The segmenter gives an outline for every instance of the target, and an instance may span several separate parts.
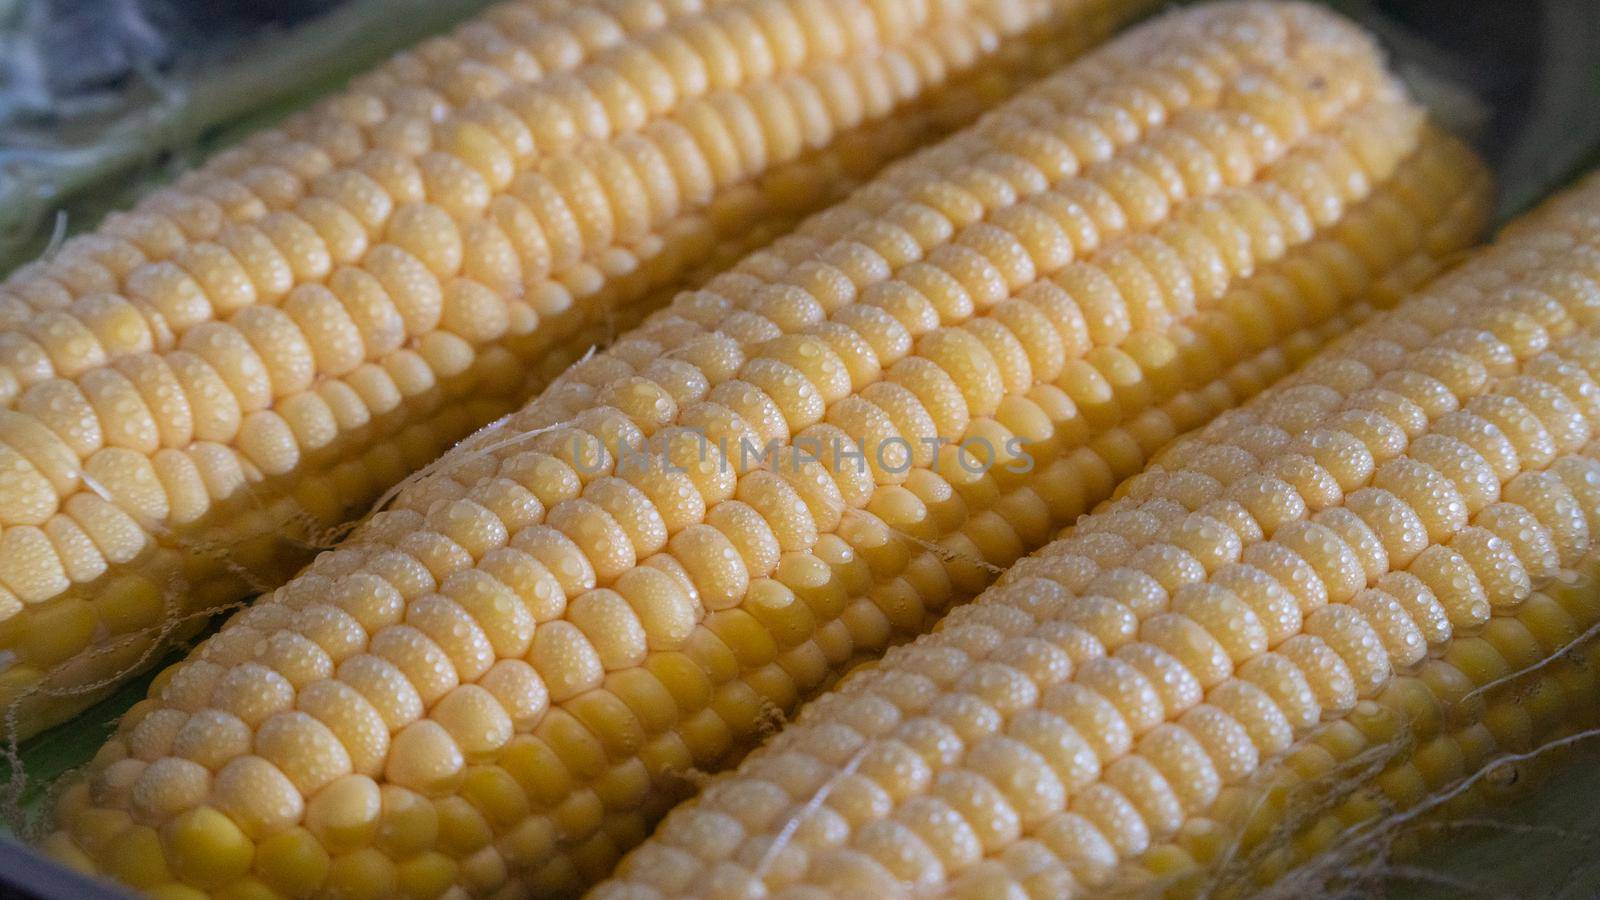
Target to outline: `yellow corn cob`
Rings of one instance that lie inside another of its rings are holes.
[[[1320,727],[1313,745],[1288,755],[1291,781],[1402,735],[1382,733],[1415,713],[1427,738],[1434,692],[1445,724],[1483,715],[1480,724],[1423,744],[1376,785],[1402,805],[1414,803],[1426,777],[1458,774],[1497,741],[1513,747],[1593,691],[1593,672],[1581,671],[1571,686],[1577,700],[1547,693],[1483,712],[1471,690],[1540,663],[1600,619],[1593,557],[1600,513],[1600,177],[1508,232],[1501,241],[1390,313],[1377,316],[1262,396],[1161,452],[1153,466],[1121,485],[1117,499],[1074,525],[1059,542],[1011,569],[996,588],[822,699],[727,779],[669,817],[656,837],[618,867],[624,883],[600,890],[599,897],[765,892],[805,897],[805,887],[859,897],[940,891],[956,897],[1065,896],[1132,883],[1130,862],[1163,879],[1215,858],[1218,823],[1250,810],[1253,798],[1236,787],[1290,751],[1296,737]],[[1329,840],[1345,815],[1382,812],[1359,797],[1263,863],[1265,875]]]
[[[1467,151],[1428,129],[1359,32],[1314,7],[1251,3],[1178,14],[1116,42],[1033,88],[957,137],[896,165],[844,203],[676,301],[608,350],[576,366],[523,411],[461,445],[350,538],[162,675],[79,783],[64,794],[49,849],[67,862],[149,889],[263,889],[286,893],[569,891],[601,877],[667,807],[691,769],[712,767],[757,738],[771,711],[789,709],[849,663],[921,628],[961,587],[968,565],[943,559],[971,545],[992,565],[1012,561],[1099,499],[1172,433],[1253,392],[1312,350],[1339,309],[1383,282],[1401,286],[1468,241],[1486,211],[1485,176]],[[927,447],[931,439],[989,441],[994,464],[981,473]],[[866,443],[868,465],[830,457],[833,439]],[[1009,438],[1026,438],[1036,474],[1002,471],[1021,457]]]
[[[617,2],[603,7],[550,7],[550,26],[530,24],[528,7],[500,7],[450,40],[430,43],[304,117],[244,145],[0,286],[0,656],[0,706],[24,734],[63,719],[222,604],[278,585],[310,556],[310,543],[473,429],[511,410],[632,314],[627,305],[698,264],[750,248],[917,142],[975,116],[985,102],[1029,77],[1039,61],[1019,51],[1043,42],[1048,57],[1070,53],[1104,34],[1147,0],[1030,0],[1020,5],[912,0],[717,0],[713,4]]]
[[[1376,696],[1323,726],[1248,783],[1225,788],[1210,811],[1188,822],[1173,840],[1150,850],[1116,878],[1126,885],[1160,885],[1170,892],[1229,897],[1271,883],[1277,895],[1338,880],[1367,854],[1401,852],[1427,840],[1400,829],[1441,806],[1447,823],[1450,812],[1489,802],[1509,791],[1493,778],[1497,760],[1510,757],[1518,768],[1548,764],[1546,759],[1520,756],[1593,726],[1597,714],[1596,629],[1600,627],[1600,563],[1592,553],[1574,564],[1565,546],[1562,564],[1533,592],[1495,609],[1488,623],[1435,647],[1427,660],[1397,674]],[[1457,298],[1484,291],[1490,304],[1522,291],[1568,304],[1572,333],[1533,363],[1541,376],[1568,392],[1590,428],[1596,425],[1593,387],[1574,377],[1574,361],[1591,379],[1600,371],[1596,321],[1585,314],[1600,286],[1600,239],[1592,212],[1600,206],[1600,180],[1594,179],[1506,229],[1499,246],[1433,290]],[[1600,523],[1595,486],[1600,483],[1600,440],[1592,440],[1575,453],[1536,460],[1527,468],[1563,478],[1587,521],[1590,548]]]

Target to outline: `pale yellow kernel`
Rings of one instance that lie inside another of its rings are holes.
[[[262,723],[255,736],[255,752],[278,767],[305,796],[314,794],[325,785],[350,773],[352,761],[343,744],[332,730],[307,713],[294,711],[276,714]]]
[[[211,773],[198,763],[185,759],[167,757],[155,761],[145,768],[134,783],[129,796],[130,807],[137,818],[148,823],[159,824],[206,802],[211,789]]]
[[[460,776],[465,762],[461,749],[442,725],[432,720],[420,720],[411,724],[396,734],[392,742],[384,774],[386,779],[398,786],[408,788],[424,794],[436,794],[449,788]]]
[[[1235,662],[1241,662],[1266,650],[1268,646],[1269,634],[1254,610],[1232,593],[1210,584],[1193,584],[1182,587],[1173,598],[1171,610],[1188,617],[1207,630],[1222,646]]]
[[[679,582],[660,570],[642,566],[624,573],[613,586],[615,590],[629,605],[650,649],[656,651],[677,649],[687,639],[701,616],[694,600]]]
[[[1408,568],[1408,573],[1421,581],[1443,607],[1452,626],[1459,628],[1480,624],[1491,615],[1491,607],[1483,586],[1472,567],[1462,555],[1443,544],[1434,544],[1417,556]]]
[[[274,713],[288,709],[292,703],[294,694],[292,685],[278,673],[258,664],[247,663],[225,673],[218,682],[212,701],[217,709],[231,714],[253,728],[257,727]]]
[[[334,852],[366,845],[375,834],[381,807],[380,791],[376,783],[364,776],[350,775],[329,784],[316,793],[308,803],[305,816],[306,826],[323,846]]]
[[[299,821],[304,811],[305,797],[279,768],[260,756],[241,756],[229,762],[216,775],[213,784],[212,802],[250,835],[264,835]]]
[[[409,682],[407,689],[394,691],[395,702],[403,702],[400,698],[418,698],[422,704],[432,704],[460,682],[460,674],[450,656],[421,629],[408,625],[387,627],[374,635],[370,647],[371,655],[389,664],[398,676]],[[350,680],[343,673],[344,668],[351,666],[352,660],[341,667],[341,677]],[[394,677],[385,675],[385,681],[392,681]]]
[[[707,609],[723,609],[738,604],[748,589],[750,576],[738,551],[723,533],[708,525],[691,526],[675,535],[668,544],[670,552],[682,564],[692,580],[701,602]]]
[[[604,665],[598,653],[579,627],[567,621],[556,621],[541,626],[537,629],[529,660],[548,686],[552,701],[563,701],[598,685],[604,674]]]
[[[1303,633],[1284,642],[1275,652],[1298,668],[1316,696],[1317,702],[1328,712],[1346,711],[1353,707],[1358,697],[1358,686],[1350,667],[1325,641],[1309,633]]]
[[[431,711],[430,718],[443,726],[447,730],[469,760],[483,759],[503,747],[513,734],[513,724],[509,715],[494,695],[479,685],[461,685],[443,698]]]
[[[1318,697],[1300,667],[1286,656],[1274,652],[1257,657],[1241,666],[1238,673],[1240,678],[1256,686],[1272,700],[1288,719],[1293,728],[1307,727],[1318,720],[1322,711]]]

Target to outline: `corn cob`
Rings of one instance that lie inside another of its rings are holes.
[[[1418,685],[1437,692],[1450,712],[1473,715],[1470,689],[1537,664],[1597,619],[1592,552],[1600,524],[1600,216],[1600,179],[1593,180],[1398,308],[1348,335],[1283,383],[1159,454],[1156,465],[1121,485],[1118,499],[1078,523],[1047,551],[1013,567],[996,588],[818,702],[730,778],[667,818],[659,835],[618,867],[625,884],[598,892],[603,897],[752,892],[804,897],[807,888],[860,896],[944,890],[952,896],[1063,896],[1109,887],[1136,857],[1150,874],[1169,875],[1203,856],[1214,819],[1249,802],[1231,790],[1320,723],[1342,758],[1355,752],[1373,698],[1400,713],[1427,713]],[[1417,750],[1413,767],[1459,767],[1485,739],[1515,741],[1556,700],[1546,696]],[[1419,771],[1400,768],[1379,783],[1405,800]],[[1305,836],[1308,852],[1327,834]]]
[[[1457,805],[1487,802],[1507,792],[1484,774],[1496,754],[1524,754],[1593,726],[1595,717],[1597,631],[1600,627],[1600,565],[1593,555],[1552,575],[1527,599],[1509,608],[1497,608],[1489,622],[1470,636],[1451,639],[1412,672],[1403,671],[1371,701],[1363,701],[1348,721],[1334,720],[1250,784],[1226,789],[1212,809],[1171,842],[1147,852],[1126,881],[1146,885],[1157,871],[1162,881],[1181,884],[1187,867],[1196,863],[1207,894],[1229,894],[1271,883],[1281,892],[1338,874],[1350,860],[1327,851],[1364,852],[1360,841],[1394,842],[1394,816],[1432,802],[1446,788],[1462,794]],[[1565,289],[1593,290],[1600,263],[1593,211],[1600,203],[1600,178],[1594,177],[1505,228],[1498,247],[1436,288],[1457,293],[1520,284],[1533,292],[1564,283]],[[1575,460],[1562,458],[1546,466],[1572,483],[1600,459],[1600,440],[1591,440]],[[1592,547],[1597,508],[1593,494],[1575,493],[1589,521]],[[1541,269],[1539,254],[1557,250],[1570,245],[1569,256]],[[1366,779],[1350,779],[1346,770],[1351,760],[1376,773]],[[1592,321],[1584,329],[1572,344],[1595,334]],[[1304,803],[1307,785],[1323,795]]]
[[[698,263],[749,247],[926,137],[974,117],[986,101],[1033,75],[1035,41],[1065,55],[1103,35],[1146,0],[1034,0],[1019,4],[775,0],[618,2],[596,7],[549,4],[546,26],[528,19],[541,5],[500,7],[450,41],[429,43],[314,111],[228,154],[0,286],[0,469],[0,707],[24,734],[63,719],[228,601],[277,586],[311,555],[311,543],[471,430],[511,410],[633,312],[628,306]]]
[[[1357,864],[1364,855],[1403,853],[1427,840],[1401,830],[1407,824],[1448,823],[1450,815],[1501,799],[1512,787],[1497,784],[1496,765],[1507,758],[1513,771],[1550,762],[1527,755],[1594,727],[1600,681],[1595,678],[1596,631],[1600,628],[1600,564],[1592,550],[1575,564],[1570,554],[1524,599],[1495,608],[1489,621],[1467,635],[1452,637],[1409,671],[1403,669],[1371,700],[1364,700],[1346,717],[1333,719],[1247,784],[1225,788],[1211,809],[1187,823],[1176,838],[1147,852],[1118,879],[1128,885],[1161,885],[1169,891],[1227,897],[1271,885],[1275,896],[1364,874]],[[1515,291],[1542,292],[1583,309],[1593,301],[1572,292],[1594,293],[1600,270],[1600,247],[1591,213],[1600,203],[1600,180],[1594,179],[1507,228],[1500,246],[1437,290],[1458,295],[1487,290],[1490,304]],[[1527,467],[1566,480],[1587,523],[1590,549],[1600,520],[1593,486],[1600,481],[1600,440],[1591,439],[1581,450]],[[1571,396],[1591,397],[1594,389],[1571,377],[1574,357],[1590,379],[1596,374],[1595,320],[1579,315],[1557,350],[1534,359],[1548,380],[1565,357],[1569,379],[1557,384]],[[1541,268],[1537,260],[1564,245],[1570,249]],[[1579,403],[1577,408],[1592,429],[1595,406]],[[1350,777],[1352,763],[1370,776]]]
[[[443,890],[564,892],[596,879],[646,831],[689,769],[713,766],[757,737],[769,709],[788,709],[850,661],[918,629],[957,589],[944,566],[962,538],[1004,563],[1110,492],[1113,470],[1133,467],[1180,424],[1258,389],[1323,336],[1317,329],[1355,296],[1463,245],[1486,210],[1484,174],[1460,147],[1427,130],[1364,36],[1314,7],[1242,4],[1171,16],[1071,66],[954,138],[891,168],[848,201],[674,303],[610,349],[575,367],[522,412],[466,442],[351,537],[163,674],[60,806],[51,853],[147,889],[267,887],[285,894]],[[801,452],[833,437],[908,449],[858,466]],[[988,440],[995,457],[981,474],[922,448],[936,437]],[[1020,436],[1051,486],[1027,497],[1007,439]],[[1269,345],[1305,330],[1293,353]]]

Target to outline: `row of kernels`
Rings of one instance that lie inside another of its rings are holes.
[[[544,4],[543,10],[526,3],[498,5],[448,36],[429,39],[412,51],[403,52],[384,65],[355,79],[350,91],[286,122],[281,130],[291,139],[314,140],[319,133],[344,125],[357,127],[369,144],[393,112],[428,112],[414,109],[417,88],[432,92],[431,103],[460,108],[497,95],[514,85],[533,82],[549,73],[570,71],[596,55],[634,38],[659,30],[669,22],[703,12],[708,5],[697,0],[675,0],[665,3],[648,0],[605,1],[594,5]],[[262,136],[244,146],[277,144],[278,138]],[[243,161],[230,158],[224,170],[236,168]]]

